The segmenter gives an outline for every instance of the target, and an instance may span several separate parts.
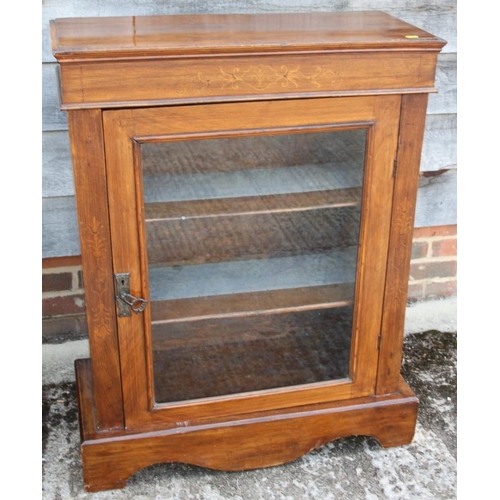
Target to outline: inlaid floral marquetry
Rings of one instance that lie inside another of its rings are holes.
[[[303,71],[301,66],[294,66],[280,65],[276,66],[259,64],[245,68],[236,66],[231,68],[221,66],[218,71],[203,73],[199,72],[196,78],[182,87],[178,88],[178,95],[188,93],[193,83],[198,89],[198,93],[211,88],[237,90],[251,89],[259,91],[282,89],[299,89],[303,87],[321,89],[324,85],[331,86],[339,77],[339,73],[331,68],[319,66]]]
[[[168,103],[213,100],[231,100],[238,96],[254,96],[271,94],[283,97],[303,93],[313,95],[338,95],[374,92],[378,93],[393,93],[394,89],[417,88],[428,92],[433,86],[435,54],[421,54],[417,52],[409,52],[396,57],[387,52],[360,54],[355,58],[349,53],[325,54],[316,54],[312,57],[296,54],[259,57],[223,57],[219,62],[211,58],[148,59],[134,61],[133,65],[120,61],[112,61],[104,65],[101,61],[80,63],[61,67],[62,91],[62,107],[68,109],[82,104],[86,107],[102,106],[125,101],[136,104],[151,101]],[[371,65],[370,74],[363,70],[367,65]]]
[[[91,222],[88,226],[87,229],[90,234],[89,243],[89,248],[91,249],[93,257],[96,259],[100,259],[102,251],[106,248],[106,244],[105,240],[103,236],[103,228],[101,223],[94,216]]]

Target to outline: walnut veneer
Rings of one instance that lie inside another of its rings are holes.
[[[76,191],[91,359],[76,361],[85,488],[90,491],[122,487],[135,471],[157,462],[179,461],[222,470],[241,470],[278,465],[294,459],[331,440],[350,435],[372,435],[384,446],[401,445],[412,441],[419,402],[400,376],[401,355],[414,215],[428,94],[434,91],[436,59],[445,41],[382,12],[344,12],[338,13],[174,16],[58,19],[51,22],[53,52],[58,61],[61,108],[67,110]]]

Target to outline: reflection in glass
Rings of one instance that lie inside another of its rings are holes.
[[[349,376],[351,336],[366,134],[366,129],[257,136],[213,138],[142,144],[142,158],[147,248],[149,268],[155,398],[158,403],[180,401],[341,379]]]

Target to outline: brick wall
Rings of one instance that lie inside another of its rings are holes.
[[[51,264],[42,269],[42,337],[44,341],[55,342],[86,337],[87,331],[85,312],[85,302],[81,268],[79,264],[59,266]]]
[[[450,225],[415,229],[414,233],[413,246],[408,295],[409,300],[420,300],[457,295],[457,225]]]
[[[408,300],[413,301],[452,296],[457,294],[457,225],[417,228],[414,232],[413,246],[409,285]],[[57,265],[57,261],[46,266],[42,272],[42,338],[44,342],[60,342],[72,339],[85,338],[87,334],[84,294],[80,264],[77,259],[72,259],[73,264]]]

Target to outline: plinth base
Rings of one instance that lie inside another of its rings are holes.
[[[372,436],[384,447],[397,446],[410,443],[414,436],[418,406],[418,400],[402,379],[397,393],[312,405],[235,416],[233,420],[215,421],[186,427],[144,432],[116,431],[109,433],[96,432],[93,426],[93,399],[91,391],[89,360],[78,360],[75,364],[77,377],[80,417],[82,463],[85,490],[90,491],[123,488],[130,476],[144,467],[163,462],[180,462],[218,470],[237,471],[276,466],[296,459],[312,450],[338,438],[355,435]]]

